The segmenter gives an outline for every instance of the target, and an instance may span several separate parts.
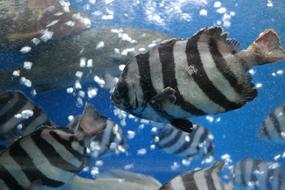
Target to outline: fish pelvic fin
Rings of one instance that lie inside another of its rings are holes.
[[[281,61],[285,61],[285,50],[282,48],[278,34],[272,29],[267,29],[259,35],[259,37],[245,50],[240,52],[238,55],[245,63],[248,68],[249,68],[254,64],[262,65],[264,64],[276,62]]]
[[[172,126],[173,126],[178,129],[188,133],[191,133],[193,130],[193,123],[191,121],[184,119],[172,119],[170,122]]]

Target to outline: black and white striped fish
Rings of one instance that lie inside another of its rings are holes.
[[[208,129],[203,127],[199,125],[194,124],[192,133],[188,133],[171,127],[164,127],[158,129],[157,134],[154,138],[154,141],[157,147],[166,152],[170,154],[174,154],[178,156],[184,157],[188,157],[188,158],[196,156],[200,156],[203,158],[207,158],[214,155],[214,151],[213,136],[208,130]]]
[[[174,178],[169,182],[163,185],[159,190],[232,190],[233,188],[231,183],[225,184],[220,177],[220,172],[224,164],[221,162],[216,162],[213,166],[208,168],[202,169],[195,171],[189,171]]]
[[[59,187],[70,181],[85,165],[87,159],[86,152],[86,148],[89,144],[91,139],[103,129],[104,125],[98,118],[99,114],[96,113],[89,104],[85,109],[83,116],[80,121],[78,130],[74,133],[65,128],[45,127],[40,128],[32,133],[19,139],[15,142],[7,149],[0,154],[0,184],[1,190],[25,190],[31,187],[35,183],[50,187]]]
[[[280,106],[275,109],[269,114],[268,115],[263,122],[262,126],[259,133],[259,137],[262,139],[267,139],[274,142],[279,143],[284,143],[285,141],[285,105],[281,105],[283,106]]]
[[[51,125],[51,123],[48,119],[47,115],[29,98],[22,93],[18,91],[11,92],[7,92],[0,94],[0,143],[3,148],[8,146],[21,136],[29,134],[35,130],[39,127],[43,125]]]
[[[239,108],[256,97],[258,92],[254,88],[247,70],[255,63],[261,64],[278,61],[285,60],[285,51],[281,48],[280,41],[277,34],[272,30],[267,30],[261,34],[257,40],[246,50],[238,52],[238,42],[235,40],[227,39],[227,34],[219,27],[211,27],[203,29],[192,37],[188,39],[172,39],[162,42],[144,54],[139,54],[127,64],[112,95],[112,99],[115,105],[139,117],[159,122],[169,122],[175,127],[190,133],[192,129],[192,123],[186,119],[191,117],[224,112]]]
[[[127,148],[127,146],[125,138],[122,129],[115,123],[107,118],[101,115],[101,119],[105,126],[104,125],[104,130],[103,130],[92,139],[88,148],[89,152],[90,151],[91,156],[97,158],[105,155],[109,153],[115,153],[117,154],[126,152]],[[77,116],[74,121],[69,124],[68,128],[72,130],[76,130],[77,124],[80,120],[81,116]]]
[[[285,171],[282,172],[281,168],[273,166],[277,163],[272,163],[255,159],[249,158],[237,162],[234,166],[233,175],[233,183],[240,186],[247,187],[251,189],[258,190],[284,190],[285,188],[285,181],[284,174],[281,174]]]

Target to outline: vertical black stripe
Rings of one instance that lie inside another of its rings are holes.
[[[75,138],[77,137],[71,136],[74,138],[69,138],[69,140],[66,140],[60,137],[61,136],[54,131],[50,131],[50,135],[59,143],[65,147],[69,152],[79,160],[82,161],[84,156],[84,153],[81,153],[80,150],[76,150],[72,148],[72,142],[76,142],[77,141],[80,145],[84,147],[83,145],[79,143],[79,141]]]
[[[159,55],[162,68],[163,79],[164,87],[170,87],[176,90],[176,104],[178,105],[184,110],[192,114],[193,115],[197,115],[197,116],[201,115],[205,115],[206,113],[201,110],[200,110],[190,103],[184,100],[184,99],[178,89],[177,84],[175,69],[174,54],[173,56],[174,46],[176,41],[174,40],[173,40],[169,42],[159,45],[158,48]],[[184,89],[187,90],[189,89]]]
[[[148,52],[144,54],[140,54],[136,56],[136,63],[137,61],[140,77],[140,83],[143,93],[145,103],[146,102],[150,102],[153,97],[157,95],[157,91],[155,90],[151,76],[150,69],[150,61],[149,63],[150,53]],[[165,111],[161,110],[160,110],[155,107],[151,105],[150,105],[154,110],[157,114],[166,119],[170,121],[174,118]]]
[[[280,138],[282,138],[281,134],[282,132],[280,123],[275,114],[275,112],[273,112],[269,114],[269,118],[272,123],[272,127],[273,127]]]
[[[145,102],[149,102],[157,93],[153,85],[151,77],[150,68],[149,58],[150,56],[149,52],[148,52],[144,54],[140,54],[136,56],[136,59],[138,66],[140,77],[140,84],[142,88]]]
[[[5,105],[14,98],[18,98],[17,97],[16,93],[8,92],[6,93],[4,93],[0,94],[0,103],[1,107]]]
[[[132,61],[130,61],[125,67],[122,73],[116,88],[112,95],[112,99],[116,106],[116,100],[120,100],[120,103],[123,103],[124,107],[126,107],[126,109],[130,109],[126,111],[131,111],[132,105],[130,103],[129,90],[130,90],[128,86],[127,81],[128,68]]]
[[[193,140],[195,136],[196,135],[198,130],[197,130],[198,128],[195,129],[195,130],[190,133],[189,138],[190,136],[190,140],[188,143],[184,138],[183,140],[184,142],[182,146],[177,149],[174,153],[175,154],[179,154],[186,151],[188,154],[189,149],[194,148],[198,151],[198,147],[193,147]],[[190,153],[186,156],[192,156],[196,154],[197,153]]]
[[[162,140],[169,137],[169,136],[177,130],[179,130],[172,127],[171,128],[167,127],[164,127],[166,128],[158,129],[158,136],[160,140]]]
[[[212,177],[212,174],[215,173],[218,175],[216,170],[218,169],[214,166],[213,167],[209,169],[204,171],[204,173],[203,171],[204,175],[207,185],[208,189],[212,190],[216,190],[217,189],[215,185],[214,180]]]
[[[38,131],[34,133],[31,136],[32,139],[36,145],[41,151],[46,158],[50,163],[53,166],[62,170],[73,172],[79,172],[80,170],[80,168],[78,168],[68,162],[62,158],[62,157],[56,150],[53,146],[54,145],[49,144],[41,135],[42,131]],[[45,138],[49,138],[47,135]]]
[[[235,76],[234,74],[228,66],[228,64],[221,53],[220,52],[216,42],[218,42],[213,38],[211,38],[209,42],[209,46],[210,52],[212,56],[214,61],[217,68],[221,73],[224,77],[230,84],[235,91],[237,93],[241,95],[245,87],[241,84],[240,84],[238,80]]]
[[[245,178],[246,168],[246,162],[251,161],[247,159],[246,160],[242,160],[239,164],[240,170],[240,177],[241,181],[237,183],[241,183],[242,184],[240,185],[247,186],[247,182]]]
[[[194,177],[195,173],[200,172],[202,171],[200,169],[199,171],[189,172],[186,173],[181,176],[182,177],[183,185],[184,186],[186,190],[190,189],[193,190],[199,190],[198,185],[197,183],[196,185],[196,181]]]
[[[174,144],[178,142],[181,137],[183,132],[181,130],[177,130],[177,132],[175,136],[169,141],[164,144],[159,143],[161,144],[159,145],[163,148],[167,148],[170,147]]]
[[[4,167],[0,165],[0,179],[2,179],[10,190],[24,190],[26,189],[19,184],[18,183],[14,177],[9,173],[9,171],[4,168]]]
[[[2,124],[2,125],[6,123],[7,122],[12,118],[19,121],[20,123],[20,119],[14,118],[15,114],[17,114],[19,110],[24,109],[22,108],[26,105],[27,101],[24,101],[19,99],[13,107],[12,107],[0,117],[0,124]],[[16,126],[11,126],[14,127]]]
[[[43,184],[48,186],[51,187],[59,187],[63,185],[63,183],[62,182],[51,179],[50,179],[43,174],[36,166],[33,162],[32,158],[29,156],[21,146],[20,141],[17,141],[13,144],[12,144],[9,150],[9,152],[11,156],[19,165],[22,169],[22,170],[30,181],[33,182],[39,180],[41,180]]]
[[[263,132],[266,138],[267,137],[270,141],[272,139],[270,134],[268,130],[268,128],[269,126],[264,122],[261,129],[262,131],[260,132]]]
[[[186,48],[186,52],[188,65],[197,69],[197,73],[193,73],[192,77],[197,84],[200,88],[205,94],[211,100],[225,109],[226,111],[234,109],[240,108],[242,105],[232,102],[225,97],[224,94],[217,89],[207,75],[200,57],[201,56],[199,51],[197,45],[199,39],[200,38],[196,37],[188,40]]]

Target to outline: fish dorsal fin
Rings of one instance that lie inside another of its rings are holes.
[[[233,39],[228,39],[227,42],[227,46],[231,49],[236,51],[237,52],[238,51],[240,46],[239,42]]]
[[[208,41],[209,38],[217,40],[221,42],[225,43],[226,47],[230,49],[231,52],[237,52],[239,49],[239,42],[233,39],[227,39],[228,35],[226,32],[224,32],[222,27],[216,26],[212,26],[214,27],[208,27],[204,28],[194,35],[192,38],[197,39],[201,39],[205,41]]]
[[[212,26],[214,27],[207,27],[202,29],[198,32],[195,34],[194,34],[192,38],[199,38],[204,35],[206,35],[210,37],[214,38],[218,40],[221,40],[226,41],[227,35],[228,34],[224,32],[222,28],[223,27],[216,26]]]
[[[117,169],[113,169],[115,170],[111,170],[98,175],[98,179],[107,178],[111,178],[124,179],[127,181],[135,182],[141,184],[152,184],[159,187],[161,186],[161,183],[154,178],[150,176],[145,175],[138,173],[131,172],[123,170]]]

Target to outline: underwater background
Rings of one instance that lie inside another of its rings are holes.
[[[261,32],[268,28],[273,28],[280,36],[281,44],[285,44],[285,0],[254,0],[250,1],[240,0],[215,1],[209,0],[110,0],[101,1],[72,0],[70,6],[92,19],[92,28],[110,28],[129,27],[160,32],[179,38],[190,37],[197,31],[206,26],[222,25],[231,37],[240,42],[240,49],[247,48]],[[255,67],[250,71],[259,93],[256,99],[240,109],[226,113],[192,119],[196,122],[208,128],[214,136],[215,151],[214,158],[219,161],[223,155],[229,155],[233,163],[248,157],[269,161],[277,161],[284,165],[285,158],[277,158],[276,155],[281,154],[285,151],[284,144],[279,145],[271,142],[259,140],[257,135],[265,116],[275,108],[285,103],[285,62],[280,62],[263,66]],[[91,102],[97,111],[113,120],[121,126],[127,140],[128,148],[128,154],[112,155],[102,157],[103,165],[96,166],[96,160],[92,161],[88,171],[83,171],[80,175],[92,178],[98,169],[102,171],[114,168],[120,168],[151,175],[163,183],[184,171],[198,167],[205,167],[199,158],[195,158],[188,163],[185,159],[171,155],[151,147],[153,143],[151,130],[153,126],[140,120],[121,113],[119,116],[114,114],[114,108],[109,99],[110,93],[102,88],[95,82],[82,82],[82,89],[87,90],[89,86],[98,88],[98,92],[95,98],[83,98],[84,102]],[[50,119],[63,126],[67,126],[69,115],[76,116],[82,112],[83,106],[78,105],[77,97],[67,93],[66,87],[39,94],[32,96],[30,88],[19,86],[18,88],[31,97],[48,114]],[[8,68],[24,62],[27,56],[14,49],[0,49],[0,68]],[[134,138],[129,134],[135,134]]]

